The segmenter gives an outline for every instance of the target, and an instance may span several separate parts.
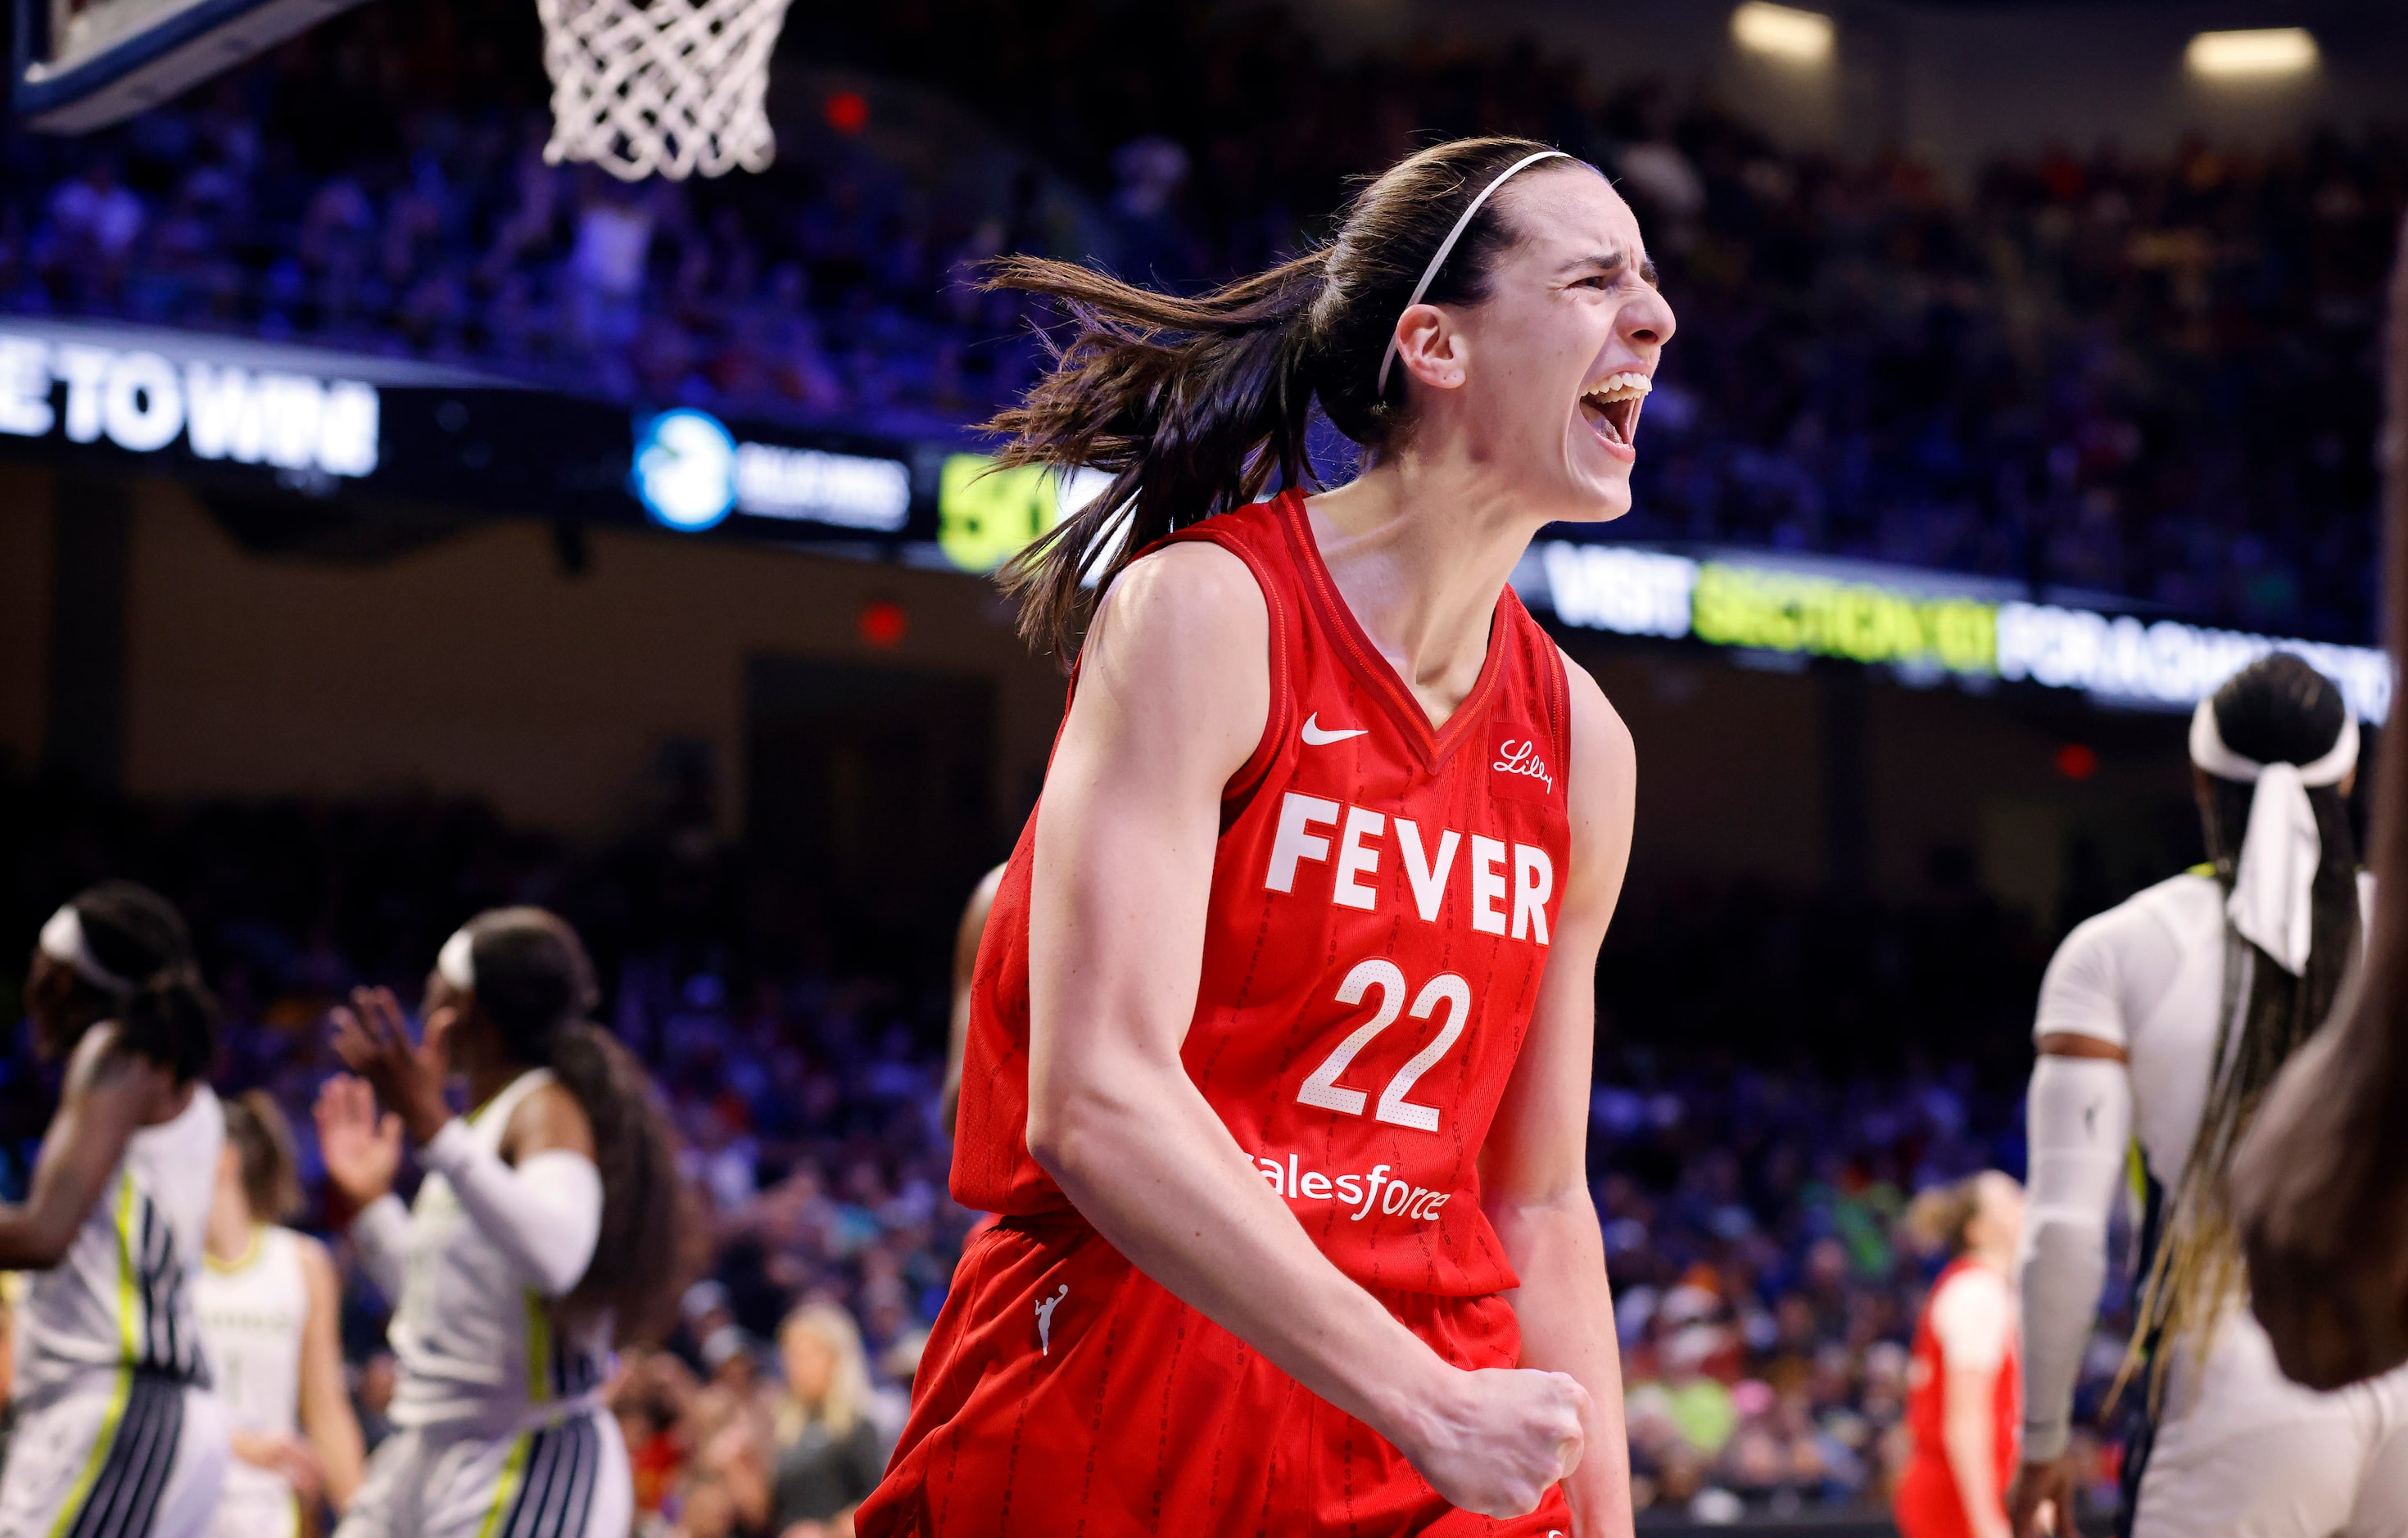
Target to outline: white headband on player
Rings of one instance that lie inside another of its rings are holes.
[[[2235,865],[2233,888],[2226,908],[2235,929],[2294,976],[2302,973],[2312,947],[2312,885],[2321,859],[2321,839],[2307,789],[2338,784],[2358,765],[2360,737],[2355,716],[2347,712],[2333,747],[2309,764],[2259,763],[2231,751],[2222,740],[2211,698],[2201,700],[2192,719],[2188,748],[2193,764],[2212,776],[2255,785],[2247,826]]]
[[[1413,290],[1405,310],[1420,304],[1449,255],[1481,208],[1498,188],[1516,174],[1541,160],[1557,157],[1570,158],[1565,151],[1548,150],[1529,154],[1504,169],[1469,204],[1437,250]],[[1399,348],[1393,328],[1380,366],[1375,395],[1384,395],[1385,382]]]
[[[476,986],[472,937],[465,927],[450,936],[439,951],[436,965],[437,973],[450,985],[463,993],[473,992]]]
[[[91,951],[78,912],[71,903],[62,906],[44,926],[38,936],[38,949],[54,961],[68,967],[86,983],[121,999],[135,992],[135,985],[101,964]]]

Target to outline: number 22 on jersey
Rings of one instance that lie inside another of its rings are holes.
[[[1410,985],[1399,968],[1383,956],[1362,960],[1346,974],[1336,994],[1340,1003],[1358,1005],[1376,988],[1381,996],[1371,1018],[1346,1037],[1297,1088],[1298,1102],[1351,1115],[1363,1114],[1368,1098],[1365,1090],[1343,1086],[1337,1082],[1362,1050],[1405,1013],[1416,1020],[1428,1020],[1444,1011],[1439,1034],[1397,1071],[1381,1094],[1373,1114],[1378,1121],[1434,1132],[1440,1127],[1440,1113],[1436,1107],[1412,1102],[1406,1098],[1419,1079],[1435,1066],[1462,1034],[1470,1006],[1469,985],[1458,975],[1444,972],[1427,981],[1406,1010]]]

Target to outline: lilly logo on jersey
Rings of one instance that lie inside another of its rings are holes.
[[[1434,1221],[1452,1194],[1429,1190],[1401,1180],[1388,1179],[1391,1164],[1377,1164],[1367,1173],[1332,1176],[1319,1171],[1301,1170],[1299,1157],[1292,1151],[1283,1162],[1269,1155],[1257,1157],[1256,1166],[1276,1193],[1291,1200],[1335,1200],[1352,1209],[1351,1221],[1362,1221],[1375,1211],[1383,1215],[1402,1215],[1417,1222]]]
[[[1293,893],[1301,864],[1332,864],[1332,841],[1313,829],[1337,829],[1343,812],[1343,829],[1338,835],[1330,900],[1332,904],[1376,912],[1386,885],[1379,881],[1381,841],[1392,832],[1416,913],[1426,923],[1438,923],[1465,836],[1454,829],[1437,828],[1435,850],[1413,819],[1289,791],[1282,803],[1264,882],[1267,891]],[[1469,889],[1470,927],[1475,931],[1548,945],[1547,904],[1552,895],[1554,875],[1550,856],[1539,846],[1508,842],[1474,833],[1469,838],[1469,858],[1461,862]]]
[[[1552,774],[1545,762],[1537,753],[1534,740],[1512,740],[1509,739],[1500,745],[1498,757],[1491,766],[1496,772],[1525,776],[1541,781],[1551,792],[1554,788]]]

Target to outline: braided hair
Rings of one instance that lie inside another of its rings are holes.
[[[2212,1081],[2189,1156],[2169,1203],[2143,1288],[2133,1343],[2116,1387],[2130,1376],[2144,1354],[2151,1354],[2151,1403],[2158,1403],[2172,1353],[2155,1350],[2160,1341],[2180,1341],[2203,1351],[2228,1304],[2245,1286],[2245,1272],[2225,1179],[2233,1152],[2280,1069],[2329,1015],[2359,948],[2361,921],[2357,875],[2358,851],[2342,786],[2309,787],[2321,855],[2311,888],[2311,948],[2305,966],[2295,976],[2227,923],[2225,978]],[[2234,753],[2258,763],[2311,764],[2333,749],[2348,719],[2338,686],[2295,654],[2274,652],[2233,675],[2212,698],[2217,732]],[[2251,783],[2213,778],[2203,807],[2205,835],[2215,878],[2228,895],[2233,886],[2256,790]]]
[[[69,899],[92,961],[126,985],[122,989],[105,985],[78,970],[74,975],[64,1012],[70,1024],[57,1047],[69,1053],[92,1027],[107,1019],[117,1022],[121,1045],[166,1068],[179,1087],[205,1078],[215,1057],[218,1003],[203,983],[188,927],[178,910],[157,892],[130,881],[111,880],[86,888]]]

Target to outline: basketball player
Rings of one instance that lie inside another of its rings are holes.
[[[0,1538],[194,1538],[207,1531],[224,1477],[228,1428],[223,1405],[213,1390],[193,1302],[224,1122],[218,1100],[204,1080],[214,1052],[216,1005],[201,983],[186,925],[165,899],[132,883],[108,882],[81,892],[45,923],[33,957],[25,999],[38,1054],[66,1063],[61,1101],[45,1136],[25,1203],[0,1209],[0,1266],[36,1272],[17,1318],[14,1398],[20,1413],[0,1482]]]
[[[390,1336],[398,1363],[391,1438],[378,1449],[337,1538],[624,1538],[634,1516],[626,1447],[601,1398],[613,1336],[646,1329],[673,1304],[683,1254],[683,1207],[671,1141],[640,1067],[586,1017],[599,997],[583,947],[566,925],[545,911],[520,907],[481,913],[445,942],[425,990],[425,1045],[414,1048],[391,993],[361,989],[336,1017],[336,1048],[360,1079],[337,1076],[322,1089],[316,1114],[329,1176],[360,1211],[351,1229],[376,1282],[397,1301]],[[390,1193],[405,1131],[428,1171],[408,1211]],[[452,1073],[466,1078],[471,1112],[455,1118],[443,1099]]]
[[[290,1130],[281,1111],[265,1092],[254,1089],[225,1104],[226,1143],[220,1159],[197,1300],[198,1319],[233,1425],[232,1454],[211,1538],[296,1538],[322,1498],[338,1513],[348,1504],[361,1478],[363,1439],[346,1388],[339,1340],[339,1287],[332,1262],[318,1241],[280,1224],[301,1210],[303,1200]]]
[[[940,1114],[943,1129],[949,1138],[955,1134],[977,960],[987,920],[1005,870],[999,866],[986,872],[971,892],[957,925],[952,968],[950,1025],[946,1073],[941,1094]]]
[[[2347,993],[2332,1026],[2293,1057],[2232,1160],[2233,1202],[2250,1264],[2252,1305],[2286,1375],[2312,1387],[2331,1388],[2389,1371],[2408,1360],[2408,903],[2378,909],[2370,922],[2364,981]],[[2392,280],[2387,333],[2387,399],[2384,482],[2388,651],[2396,670],[2408,656],[2408,219],[2403,217]],[[2387,882],[2408,880],[2408,759],[2396,752],[2378,757],[2369,863]]]
[[[1630,210],[1592,167],[1526,141],[1484,138],[1426,149],[1361,191],[1333,245],[1195,300],[1147,292],[1068,265],[1016,259],[1005,278],[1067,303],[1083,329],[1005,427],[1008,462],[1098,465],[1113,484],[1015,567],[1029,633],[1066,647],[1089,580],[1103,590],[1039,808],[1005,870],[979,954],[953,1174],[956,1199],[1005,1219],[966,1247],[886,1479],[856,1518],[862,1534],[1626,1533],[1630,1520],[1612,1301],[1584,1166],[1596,953],[1619,890],[1630,836],[1635,770],[1628,735],[1599,692],[1523,611],[1507,580],[1538,527],[1627,511],[1637,410],[1673,324]],[[1337,492],[1303,495],[1305,428],[1313,403],[1365,452],[1362,475]],[[1291,489],[1258,502],[1274,470]]]
[[[2149,1538],[2237,1533],[2251,1538],[2408,1533],[2408,1373],[2323,1396],[2286,1383],[2246,1303],[2248,1284],[2224,1182],[2231,1147],[2277,1070],[2327,1015],[2356,950],[2372,882],[2358,874],[2346,802],[2355,776],[2359,734],[2337,687],[2295,655],[2275,653],[2235,674],[2193,715],[2189,752],[2212,865],[2159,884],[2075,928],[2045,974],[2035,1028],[2039,1050],[2028,1101],[2032,1210],[2021,1280],[2028,1371],[2025,1459],[2013,1507],[2019,1534],[2035,1531],[2041,1502],[2071,1514],[2077,1475],[2065,1453],[2071,1399],[2105,1271],[2105,1229],[2135,1128],[2148,1178],[2144,1236],[2151,1250],[2133,1343],[2135,1391],[2144,1393],[2152,1425],[2126,1453],[2127,1531]]]
[[[948,1140],[956,1137],[963,1071],[970,1023],[977,963],[984,929],[1006,868],[999,866],[989,870],[975,886],[957,923],[951,982],[951,1017],[946,1071],[940,1100],[941,1124]],[[979,1215],[965,1235],[965,1244],[999,1221],[999,1215],[990,1212]]]
[[[1948,1253],[1950,1261],[1933,1283],[1913,1340],[1913,1368],[1905,1416],[1913,1448],[1895,1492],[1894,1510],[1901,1538],[2008,1538],[2005,1493],[2015,1467],[2019,1416],[2016,1304],[2011,1276],[2023,1220],[2024,1193],[2012,1177],[1991,1171],[1918,1195],[1907,1213],[1906,1226],[1923,1244]]]

